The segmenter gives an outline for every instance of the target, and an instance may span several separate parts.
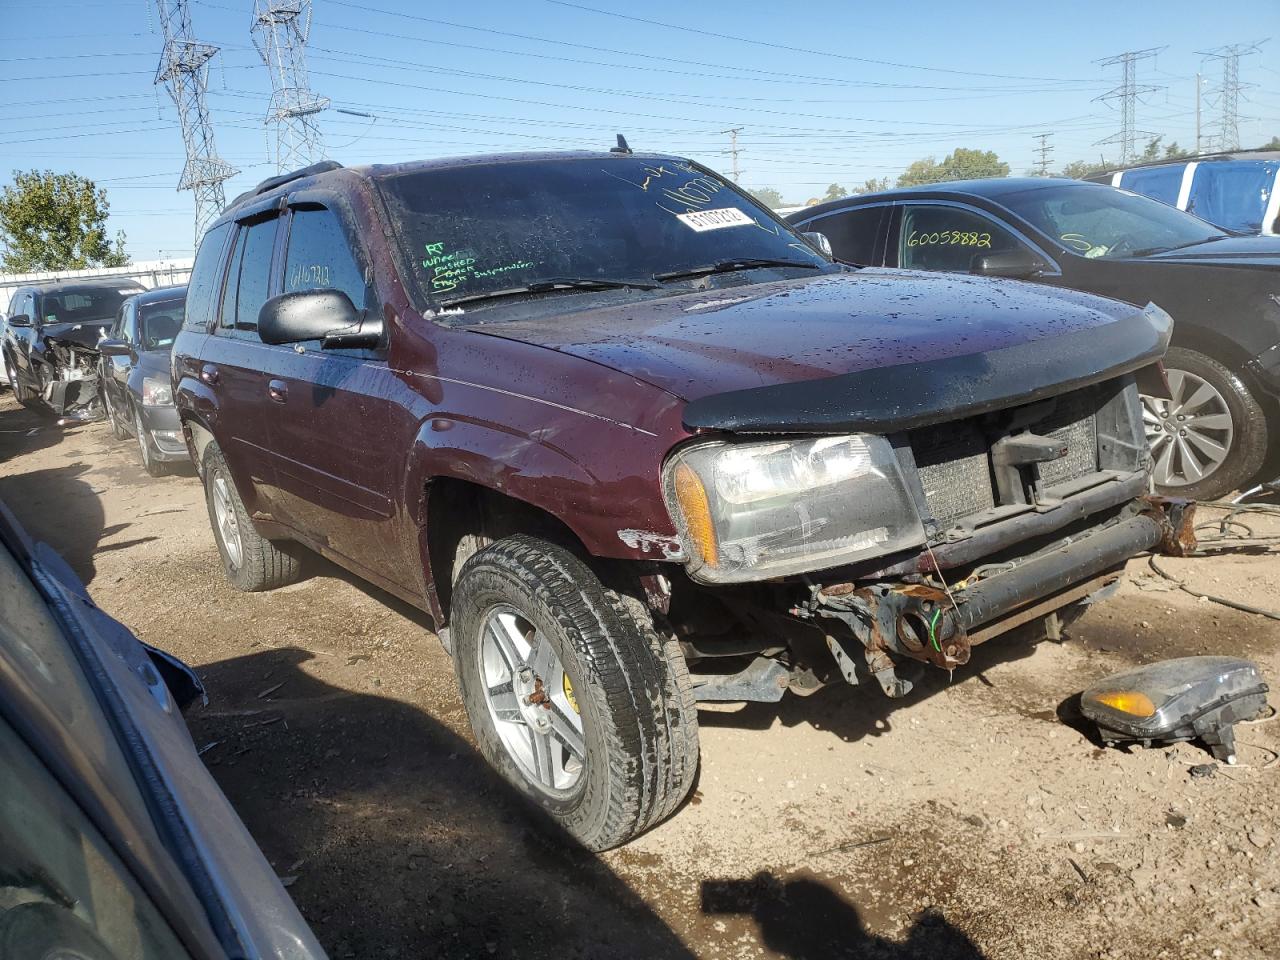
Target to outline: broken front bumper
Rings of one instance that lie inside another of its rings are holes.
[[[1124,562],[1146,550],[1181,556],[1194,550],[1194,503],[1145,496],[1109,524],[1068,538],[1025,559],[999,565],[1000,571],[986,576],[977,571],[955,585],[925,577],[866,585],[839,583],[815,587],[805,613],[844,625],[828,633],[828,644],[846,680],[857,683],[857,661],[861,659],[891,697],[908,693],[912,683],[896,670],[903,661],[919,661],[950,670],[969,661],[971,647],[1098,592],[1117,580]]]

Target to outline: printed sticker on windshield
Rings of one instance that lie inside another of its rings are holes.
[[[754,221],[739,209],[731,207],[727,208],[713,209],[677,214],[676,218],[695,231],[700,232],[741,225],[753,225]]]

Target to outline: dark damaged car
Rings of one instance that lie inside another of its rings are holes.
[[[278,587],[300,576],[300,546],[313,550],[430,613],[448,647],[479,747],[501,772],[592,849],[620,844],[672,813],[692,787],[698,763],[698,700],[775,700],[844,681],[902,697],[925,664],[952,671],[968,661],[971,646],[1028,622],[1042,623],[1109,588],[1135,552],[1185,546],[1189,511],[1153,497],[1136,380],[1154,379],[1171,331],[1165,312],[1020,283],[840,266],[730,183],[688,160],[616,152],[470,158],[350,169],[329,163],[268,181],[236,200],[205,237],[191,277],[185,326],[174,348],[175,395],[228,578],[245,591]]]
[[[24,404],[67,421],[101,420],[104,410],[98,387],[98,344],[115,324],[123,299],[145,289],[132,280],[56,282],[17,288],[11,298],[1,351],[6,372],[18,400]]]

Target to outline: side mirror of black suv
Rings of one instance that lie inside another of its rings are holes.
[[[371,317],[356,308],[346,293],[333,289],[317,289],[282,294],[265,301],[258,315],[258,335],[264,343],[277,345],[319,340],[331,347],[376,346],[381,338],[381,322],[375,317]]]

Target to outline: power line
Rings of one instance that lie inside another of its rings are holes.
[[[819,56],[899,69],[909,69],[954,75],[983,77],[1024,81],[1028,80],[1077,84],[1080,80],[1074,79],[1012,75],[947,68],[874,59],[759,40],[711,31],[679,24],[674,24],[596,8],[564,0],[544,0],[556,5],[678,31],[812,56]]]
[[[154,82],[166,86],[176,106],[187,158],[178,186],[178,190],[192,190],[195,202],[194,236],[196,247],[206,227],[219,216],[225,203],[223,183],[239,172],[218,156],[206,104],[208,63],[218,51],[218,47],[193,40],[190,11],[185,0],[156,0],[165,45]]]
[[[324,157],[323,141],[315,116],[329,106],[329,99],[317,96],[310,91],[306,61],[306,48],[311,22],[311,0],[255,0],[252,30],[254,42],[271,75],[272,93],[267,122],[274,125],[275,164],[279,173],[309,165]]]
[[[1121,129],[1117,133],[1098,141],[1096,145],[1118,143],[1120,148],[1120,164],[1127,164],[1136,159],[1136,139],[1138,135],[1155,136],[1148,131],[1138,131],[1135,126],[1135,105],[1140,94],[1154,92],[1162,88],[1151,85],[1138,85],[1136,81],[1137,63],[1143,60],[1153,58],[1166,47],[1157,47],[1136,51],[1130,51],[1096,62],[1103,67],[1118,65],[1122,66],[1122,80],[1120,85],[1094,99],[1101,102],[1119,98],[1121,105]]]
[[[1259,51],[1264,40],[1251,43],[1237,43],[1225,45],[1212,50],[1199,52],[1206,58],[1222,60],[1223,76],[1218,92],[1221,112],[1219,123],[1219,149],[1224,151],[1239,150],[1240,146],[1238,101],[1241,91],[1254,85],[1241,83],[1239,77],[1239,62],[1242,57]]]
[[[743,127],[734,127],[720,132],[730,136],[730,147],[728,152],[731,156],[732,168],[732,178],[736,184],[739,181],[741,172],[739,164],[739,155],[741,151],[738,145],[738,136],[742,131]]]

